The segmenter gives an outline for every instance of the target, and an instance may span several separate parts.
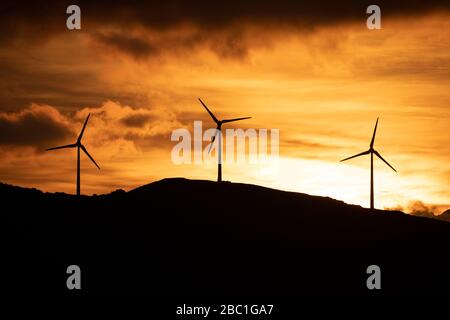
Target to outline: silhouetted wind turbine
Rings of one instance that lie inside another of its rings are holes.
[[[198,98],[200,102],[209,114],[213,120],[216,124],[217,125],[216,132],[211,141],[211,146],[210,144],[209,153],[216,138],[217,134],[219,134],[218,145],[218,182],[222,182],[222,141],[221,128],[222,124],[232,122],[248,119],[252,118],[250,117],[234,118],[232,119],[218,120],[214,115],[203,102],[200,98]]]
[[[88,121],[90,116],[90,114],[89,114],[86,119],[81,131],[80,135],[79,135],[77,140],[76,143],[57,147],[46,149],[46,151],[59,149],[68,148],[77,148],[77,196],[81,195],[80,194],[80,149],[84,150],[83,151],[97,167],[99,170],[100,168],[98,165],[82,144],[81,141],[84,132]]]
[[[370,208],[374,210],[374,190],[373,169],[373,154],[374,154],[378,157],[384,162],[393,170],[396,172],[398,172],[373,148],[376,132],[379,118],[377,118],[376,124],[374,130],[369,150],[341,160],[341,162],[344,161],[364,155],[370,154],[371,156],[371,179]]]

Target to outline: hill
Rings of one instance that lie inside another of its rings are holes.
[[[450,286],[448,250],[450,243],[450,223],[407,215],[401,212],[370,210],[331,199],[237,183],[204,181],[177,178],[158,181],[127,192],[117,191],[107,195],[77,197],[61,193],[51,193],[0,184],[2,207],[1,213],[5,276],[2,290],[11,294],[50,296],[66,295],[148,297],[160,299],[217,299],[260,298],[266,301],[288,299],[337,298],[447,298]],[[79,265],[82,271],[82,291],[66,290],[66,267],[72,264]],[[366,268],[373,264],[380,266],[382,290],[368,290],[366,286]]]

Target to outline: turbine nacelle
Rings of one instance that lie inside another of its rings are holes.
[[[214,115],[200,98],[197,98],[209,114],[213,120],[217,125],[217,128],[219,131],[222,125],[222,124],[232,122],[248,119],[252,118],[250,117],[245,117],[228,119],[220,120]]]

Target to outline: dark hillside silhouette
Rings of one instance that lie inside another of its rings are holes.
[[[390,211],[370,210],[331,199],[243,184],[181,179],[163,179],[128,192],[118,191],[106,195],[78,197],[60,193],[54,194],[0,184],[2,206],[1,216],[4,276],[3,291],[23,295],[106,295],[139,297],[195,299],[234,298],[294,299],[315,298],[363,298],[367,297],[394,298],[448,298],[450,263],[448,257],[450,241],[450,223]],[[66,290],[66,266],[78,264],[82,271],[82,290],[77,292]],[[380,265],[382,291],[369,291],[366,287],[366,267],[372,264]]]

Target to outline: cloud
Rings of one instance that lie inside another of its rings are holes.
[[[434,218],[437,210],[436,206],[432,206],[427,205],[422,202],[417,200],[418,201],[411,201],[408,205],[408,213],[412,214],[412,215],[428,217]]]
[[[364,25],[367,14],[366,9],[369,4],[354,0],[334,1],[262,0],[257,2],[249,1],[222,1],[218,2],[202,1],[168,0],[166,1],[132,1],[122,2],[100,1],[78,1],[82,14],[82,33],[90,35],[100,43],[107,44],[118,50],[125,52],[139,59],[179,47],[195,48],[199,44],[206,44],[217,53],[222,56],[240,57],[245,56],[249,46],[256,44],[251,39],[274,31],[283,32],[287,30],[301,31],[310,30],[323,26],[359,21]],[[16,42],[38,44],[55,36],[69,32],[65,26],[65,9],[71,3],[58,1],[35,1],[10,1],[2,2],[0,13],[0,44],[4,45]],[[378,1],[383,17],[392,17],[408,15],[420,15],[439,10],[450,10],[450,2],[443,0],[427,1],[411,0],[409,1]],[[133,34],[137,29],[143,33],[152,32],[158,36],[156,40],[143,39]],[[192,30],[177,37],[173,35],[184,29]],[[253,30],[250,36],[246,36],[249,30]]]
[[[77,46],[78,42],[68,43],[64,41],[58,41],[46,47],[32,48],[20,47],[0,48],[0,68],[1,72],[0,83],[0,101],[1,109],[18,110],[33,103],[54,106],[65,109],[72,108],[76,109],[89,105],[100,105],[104,101],[109,99],[120,100],[125,103],[131,103],[131,99],[139,103],[143,103],[127,92],[116,92],[106,80],[101,79],[101,65],[99,57],[93,58],[92,50],[86,50]],[[77,55],[70,55],[76,50]]]
[[[182,123],[175,112],[155,106],[146,108],[134,108],[111,101],[106,101],[100,107],[92,108],[84,108],[78,111],[74,116],[74,120],[81,122],[86,118],[88,113],[91,113],[89,132],[86,137],[91,143],[97,146],[101,146],[112,141],[125,140],[133,142],[136,147],[147,148],[163,147],[171,145],[170,136],[173,129],[183,127]]]
[[[163,53],[169,53],[178,56],[203,48],[207,48],[223,58],[233,58],[240,59],[247,56],[249,47],[256,47],[267,46],[271,41],[268,33],[258,35],[254,33],[250,33],[234,26],[224,30],[219,30],[211,35],[209,30],[204,30],[196,28],[181,27],[175,31],[163,31],[155,32],[151,30],[129,30],[125,32],[123,30],[109,31],[111,30],[97,32],[91,36],[95,43],[118,52],[126,54],[137,60],[142,60],[154,56],[159,56]]]
[[[431,205],[427,205],[420,201],[411,201],[408,206],[409,208],[409,213],[413,215],[431,218],[450,222],[450,210],[447,210],[443,212],[440,212],[438,206]]]
[[[0,145],[7,146],[32,146],[38,148],[50,147],[54,144],[73,136],[74,134],[67,119],[60,114],[58,110],[52,107],[43,105],[32,104],[31,106],[16,113],[12,113],[0,112]]]
[[[145,124],[153,118],[154,117],[148,114],[133,114],[124,117],[120,120],[122,124],[123,124],[129,127],[134,127],[141,128],[145,126]]]
[[[153,55],[158,54],[159,50],[158,46],[142,38],[135,36],[131,36],[127,34],[123,34],[116,32],[111,33],[98,33],[93,37],[100,43],[109,46],[119,51],[127,52],[135,58],[138,59],[144,58]]]
[[[39,150],[54,146],[56,144],[73,142],[76,138],[88,113],[92,114],[83,139],[89,144],[98,146],[114,143],[118,141],[129,141],[140,147],[146,148],[163,147],[171,144],[170,135],[173,129],[185,126],[177,118],[177,113],[155,107],[151,108],[132,108],[116,102],[106,101],[98,108],[83,108],[73,114],[63,114],[54,107],[45,105],[33,104],[29,107],[14,113],[0,112],[0,146],[19,147],[29,146]]]
[[[438,206],[432,205],[428,205],[419,200],[414,200],[409,202],[408,203],[406,207],[404,207],[399,205],[394,207],[385,208],[385,210],[396,211],[402,211],[408,213],[412,215],[423,217],[439,219],[439,211]],[[443,217],[441,218],[445,218],[447,217]]]

